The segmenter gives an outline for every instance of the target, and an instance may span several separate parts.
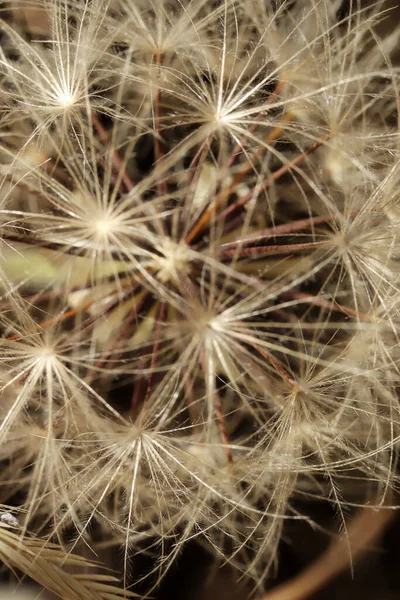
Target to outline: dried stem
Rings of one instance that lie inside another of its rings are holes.
[[[359,511],[349,526],[345,537],[333,541],[322,555],[313,563],[297,576],[291,580],[280,585],[271,591],[262,596],[260,600],[305,600],[324,586],[344,570],[351,568],[353,561],[367,552],[370,546],[394,519],[397,513],[385,507],[378,509],[366,507]]]
[[[126,171],[126,161],[122,160],[117,151],[113,146],[110,140],[109,136],[107,132],[102,125],[95,112],[93,110],[91,113],[91,118],[95,128],[100,138],[110,150],[112,154],[112,158],[113,164],[118,176],[114,176],[115,180],[114,183],[118,180],[122,180],[128,192],[134,188],[134,183],[131,179]]]

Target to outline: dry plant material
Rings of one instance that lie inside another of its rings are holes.
[[[118,581],[114,576],[98,573],[68,573],[62,568],[66,566],[89,570],[99,569],[99,565],[72,553],[68,554],[55,544],[45,544],[42,540],[27,536],[22,538],[4,522],[0,522],[0,560],[11,570],[20,571],[50,591],[63,600],[117,600],[123,598],[133,597],[132,593],[123,590],[115,585]]]
[[[0,461],[0,501],[24,510],[23,529],[60,543],[123,548],[124,586],[139,580],[152,592],[189,540],[197,540],[244,572],[261,589],[275,561],[285,519],[303,519],[295,500],[324,496],[341,511],[356,498],[357,505],[390,490],[395,481],[400,418],[398,397],[399,215],[398,68],[391,63],[400,29],[379,37],[378,25],[390,16],[382,2],[290,0],[32,0],[5,4],[0,16],[0,207],[1,229],[0,284]],[[148,556],[152,568],[136,572],[137,555]],[[42,32],[35,33],[35,17],[45,14]]]
[[[48,37],[50,33],[50,24],[48,18],[48,13],[45,8],[39,6],[31,8],[27,6],[18,8],[18,1],[12,4],[12,16],[15,22],[25,27],[28,32],[33,35],[36,36]]]
[[[353,561],[368,551],[370,545],[381,535],[396,515],[395,511],[384,508],[374,509],[365,506],[355,517],[349,526],[347,533],[343,538],[333,541],[324,553],[313,563],[296,577],[277,587],[263,596],[261,600],[306,600],[344,570],[352,565]]]

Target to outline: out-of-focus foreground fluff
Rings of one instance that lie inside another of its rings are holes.
[[[116,598],[126,593],[100,571],[75,577],[62,569],[63,559],[78,565],[77,547],[114,548],[121,558],[122,587],[152,591],[189,541],[195,540],[240,569],[262,589],[275,562],[285,522],[304,518],[298,507],[309,500],[326,498],[341,513],[351,505],[380,504],[395,484],[400,431],[398,330],[399,326],[399,74],[395,54],[400,27],[381,28],[391,18],[385,4],[323,0],[33,0],[29,3],[3,2],[0,23],[0,200],[1,206],[0,501],[8,512],[0,524],[1,558],[59,594],[68,585],[68,598]],[[137,568],[140,555],[150,557],[150,567]]]

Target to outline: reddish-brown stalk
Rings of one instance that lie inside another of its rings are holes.
[[[189,244],[189,243],[193,242],[202,231],[207,228],[213,216],[217,213],[218,209],[224,205],[237,186],[243,179],[254,167],[253,160],[249,160],[245,164],[243,168],[235,175],[232,183],[225,188],[223,188],[211,205],[208,206],[201,215],[197,222],[194,224],[189,232],[185,237],[185,242]],[[266,137],[266,143],[258,149],[253,158],[259,158],[267,149],[267,144],[272,142],[278,138],[284,130],[284,126],[278,126]],[[283,117],[283,121],[287,121],[293,119],[292,114],[288,113]]]
[[[309,155],[313,153],[326,143],[332,136],[332,134],[328,134],[315,143],[309,148],[275,171],[271,176],[264,180],[261,184],[257,186],[257,195],[261,192],[266,190],[269,186],[289,171],[294,167],[302,163]],[[217,219],[224,219],[228,216],[244,206],[255,197],[253,190],[247,194],[239,198],[237,201],[230,205],[223,211],[217,215]],[[194,237],[196,237],[208,224],[208,219],[200,227]],[[215,210],[212,208],[210,213],[214,214]]]
[[[277,98],[285,83],[284,76],[276,85],[274,89],[268,99],[262,107],[260,112],[254,120],[253,124],[249,127],[247,131],[240,140],[235,146],[232,152],[228,161],[228,168],[231,167],[234,162],[236,157],[243,151],[244,145],[249,138],[249,136],[255,132],[258,123],[262,121],[265,116],[265,109],[274,102]],[[259,151],[262,149],[260,147]]]
[[[155,341],[153,345],[150,362],[150,372],[148,376],[146,389],[142,406],[140,421],[142,423],[145,414],[145,410],[153,390],[154,370],[157,361],[161,340],[161,327],[166,315],[167,307],[166,302],[160,302],[157,313],[157,320],[155,328]]]
[[[162,92],[160,86],[157,86],[156,96],[154,103],[154,117],[155,125],[154,148],[154,165],[159,164],[165,154],[164,147],[164,143],[162,140],[162,129],[161,112]],[[168,193],[168,184],[166,178],[160,176],[157,183],[158,188],[158,192],[160,196]],[[157,78],[159,81],[161,77],[162,59],[162,54],[158,49],[155,54]]]
[[[126,171],[127,161],[121,159],[117,150],[113,146],[109,136],[107,132],[102,125],[94,110],[91,113],[91,119],[100,138],[104,143],[107,148],[111,151],[113,164],[117,174],[113,174],[113,182],[116,186],[120,180],[124,183],[127,192],[130,192],[134,187],[134,183]]]
[[[328,241],[313,241],[315,242],[281,245],[258,246],[239,248],[235,248],[224,250],[220,253],[220,259],[228,259],[233,257],[237,258],[254,257],[262,255],[268,256],[293,254],[303,252],[312,251],[318,248],[330,246]]]
[[[255,349],[273,366],[277,374],[293,388],[297,387],[294,379],[290,375],[279,360],[272,355],[269,351],[255,343],[251,345]]]
[[[343,215],[337,214],[332,214],[301,219],[263,229],[254,233],[251,233],[244,237],[240,237],[235,241],[223,244],[217,249],[223,253],[226,249],[235,248],[238,246],[250,244],[254,242],[258,242],[264,239],[292,233],[306,229],[312,228],[316,225],[327,223],[337,220]],[[354,211],[355,214],[360,211]]]
[[[229,437],[227,431],[225,420],[225,416],[222,407],[221,401],[216,390],[217,389],[212,389],[212,398],[213,406],[218,423],[220,434],[222,441],[228,465],[232,465],[233,461],[232,452],[229,443]],[[204,375],[204,379],[207,383],[207,387],[209,387],[209,383],[208,385],[210,375],[205,356],[204,349],[200,355],[200,364]]]
[[[377,537],[382,534],[397,515],[395,511],[384,506],[378,509],[367,507],[361,509],[348,526],[347,535],[339,539],[334,539],[325,552],[314,562],[297,576],[263,595],[259,600],[305,600],[314,596],[317,591],[326,586],[329,582],[343,571],[351,568],[355,559],[366,553],[368,548]]]

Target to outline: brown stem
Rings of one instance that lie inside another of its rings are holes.
[[[265,117],[264,109],[274,102],[279,94],[285,83],[285,79],[281,79],[277,84],[275,88],[268,99],[265,103],[261,108],[260,114],[256,117],[255,121],[238,143],[237,143],[232,152],[230,158],[228,162],[228,167],[231,167],[238,152],[242,149],[250,134],[254,133],[258,123]]]
[[[247,247],[239,249],[234,248],[225,250],[222,251],[220,255],[221,259],[225,259],[234,257],[238,258],[253,257],[257,257],[261,255],[265,255],[269,256],[276,255],[286,255],[306,251],[312,251],[318,248],[328,246],[330,242],[324,241],[319,242],[313,242],[293,244]]]
[[[184,204],[180,220],[183,226],[186,222],[187,224],[185,229],[183,232],[183,237],[187,236],[187,228],[190,232],[190,225],[187,221],[187,217],[189,213],[189,208],[192,204],[200,178],[202,168],[209,152],[213,136],[212,132],[207,138],[198,152],[191,165],[189,171],[194,171],[190,181],[190,193],[188,194]],[[203,213],[205,207],[201,207],[197,212],[197,213],[194,217],[194,222],[196,223]]]
[[[75,256],[82,256],[89,250],[86,248],[71,246],[66,247],[65,242],[50,242],[35,236],[35,234],[30,232],[21,234],[4,232],[2,235],[2,240],[12,243],[20,243],[33,246],[43,249],[62,253]]]
[[[42,201],[47,202],[51,202],[41,191],[32,189],[30,186],[22,181],[16,181],[11,174],[4,175],[4,180],[7,181],[14,186],[25,191],[30,195],[37,198]]]
[[[248,160],[240,171],[235,175],[231,184],[220,192],[213,203],[208,207],[188,234],[185,239],[186,243],[191,243],[196,238],[198,234],[208,226],[212,217],[216,212],[226,201],[233,192],[237,185],[242,181],[245,176],[253,167],[254,160],[266,151],[266,146],[261,146],[252,158],[252,160]],[[266,142],[271,142],[277,139],[283,130],[283,126],[278,126],[266,137]],[[284,122],[292,118],[290,112],[283,117]]]
[[[361,510],[350,523],[347,531],[347,535],[339,539],[334,540],[316,561],[291,580],[278,586],[270,592],[263,595],[259,600],[305,600],[325,585],[343,571],[351,567],[355,558],[367,552],[369,546],[385,529],[398,513],[385,507],[378,510],[370,507],[366,507]]]
[[[29,32],[30,33],[36,36],[49,37],[51,34],[51,24],[48,10],[41,7],[19,7],[11,8],[12,14],[15,21],[20,24],[24,24]]]
[[[339,304],[334,301],[325,300],[325,299],[302,292],[291,290],[287,291],[283,292],[282,296],[298,299],[302,302],[309,303],[322,308],[325,308],[330,311],[342,312],[350,316],[353,316],[361,320],[368,320],[374,317],[366,313],[361,312],[349,307]]]
[[[213,384],[211,392],[212,402],[218,422],[219,429],[223,444],[227,460],[228,465],[233,465],[233,459],[231,449],[229,443],[229,437],[226,428],[225,417],[223,411],[222,404],[216,389]],[[200,355],[200,364],[206,381],[208,382],[210,374],[205,355],[204,348]],[[213,373],[213,378],[215,378],[215,373]]]
[[[273,356],[269,351],[256,344],[253,344],[253,347],[271,364],[284,381],[286,381],[292,388],[296,388],[296,382],[286,370],[280,361]]]
[[[278,169],[258,187],[258,193],[267,189],[273,183],[293,168],[305,160],[305,158],[317,150],[329,140],[332,134],[328,134],[318,141],[305,151],[297,156],[292,160]],[[244,206],[251,200],[254,198],[254,191],[252,191],[247,194],[225,209],[219,216],[221,218],[225,218],[240,208]]]
[[[66,311],[54,317],[52,317],[39,323],[33,328],[11,336],[7,337],[7,341],[15,341],[20,339],[30,334],[38,331],[51,325],[62,322],[83,312],[93,304],[94,304],[95,300],[91,299],[77,307],[68,311]]]
[[[245,168],[236,175],[232,184],[220,192],[212,205],[210,205],[199,220],[191,230],[185,239],[186,243],[191,243],[209,224],[213,215],[215,215],[217,211],[227,200],[229,196],[237,185],[252,167],[252,163],[246,163]],[[259,192],[265,190],[275,181],[287,173],[290,169],[304,161],[306,157],[314,152],[324,144],[330,138],[332,134],[328,134],[318,141],[305,151],[297,156],[291,161],[277,170],[258,187]],[[238,209],[244,206],[254,198],[254,190],[253,190],[225,209],[218,217],[225,218]],[[283,128],[278,126],[268,137],[266,141],[270,141],[279,136]],[[288,114],[285,118],[289,118]]]
[[[145,389],[145,381],[144,376],[140,376],[135,382],[132,394],[129,413],[129,418],[133,424],[136,420],[137,416],[140,402],[143,396],[143,393]],[[142,357],[139,364],[140,368],[144,368],[146,365],[147,358]]]
[[[161,88],[157,87],[156,97],[154,104],[154,114],[156,135],[154,141],[154,164],[159,163],[165,155],[164,149],[164,145],[161,139],[161,107],[162,95]],[[157,181],[158,195],[165,195],[168,191],[167,180],[162,178],[162,174]],[[158,50],[156,53],[157,77],[160,81],[161,75],[162,55]]]
[[[136,318],[138,312],[143,305],[146,299],[144,295],[126,319],[124,319],[118,328],[116,335],[112,338],[104,353],[95,364],[95,367],[88,374],[87,382],[91,383],[95,370],[101,368],[109,357],[110,357],[119,344],[125,337],[129,335],[129,327]],[[109,306],[105,312],[95,318],[104,316],[125,302],[132,298],[140,285],[134,284],[122,298],[116,301],[110,306]]]
[[[298,220],[267,228],[250,234],[242,238],[235,239],[235,241],[224,244],[219,247],[219,251],[224,251],[231,248],[235,248],[241,245],[245,245],[260,241],[264,239],[281,235],[285,235],[313,227],[313,226],[333,221],[339,218],[340,214],[331,214],[323,216],[316,216]]]
[[[265,153],[268,147],[265,145],[261,145],[257,150],[245,164],[241,170],[234,175],[232,182],[227,189],[223,191],[225,195],[230,195],[234,190],[238,184],[242,182],[244,178],[252,169],[255,161],[259,160],[261,156]],[[266,142],[270,142],[274,141],[281,135],[284,130],[284,126],[276,126],[273,130],[266,138]],[[286,113],[283,118],[283,122],[290,121],[294,116],[290,113]]]
[[[126,171],[126,163],[122,160],[117,151],[112,145],[109,136],[107,132],[103,127],[100,121],[93,110],[91,113],[91,118],[95,128],[100,138],[111,151],[112,153],[112,161],[115,168],[118,174],[121,178],[128,192],[134,188],[134,184]]]
[[[222,404],[218,394],[215,391],[214,396],[214,407],[218,421],[220,433],[222,439],[227,460],[228,464],[232,466],[233,462],[232,452],[229,444],[229,439],[226,428],[225,419],[222,407]]]
[[[165,302],[161,302],[158,311],[158,315],[157,322],[155,328],[155,341],[153,346],[150,364],[151,369],[148,378],[147,386],[142,408],[141,417],[142,422],[144,415],[146,407],[151,395],[153,389],[154,375],[154,370],[156,366],[157,362],[158,355],[162,338],[161,327],[166,315],[166,310],[167,306]]]

